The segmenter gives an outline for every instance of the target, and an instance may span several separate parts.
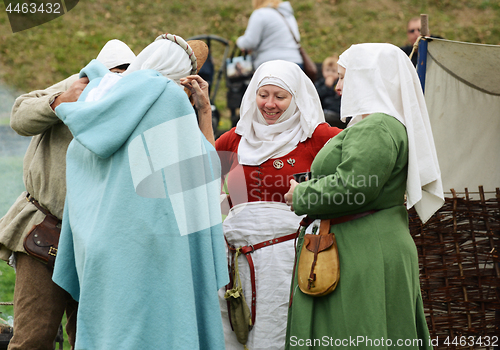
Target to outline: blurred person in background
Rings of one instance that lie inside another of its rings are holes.
[[[337,55],[333,55],[324,59],[322,63],[322,76],[314,83],[319,95],[325,116],[325,120],[332,126],[344,129],[348,125],[340,120],[341,97],[335,89],[338,79],[337,65],[338,57]]]
[[[409,57],[412,51],[414,43],[415,43],[420,35],[421,27],[421,21],[420,17],[412,17],[407,23],[406,31],[407,39],[407,45],[400,47]],[[416,50],[411,59],[414,66],[418,65],[417,64],[417,58],[418,56]]]
[[[243,51],[252,53],[254,68],[257,69],[262,63],[272,60],[283,60],[297,63],[302,68],[303,61],[299,51],[297,43],[292,35],[291,30],[297,40],[300,41],[300,35],[298,26],[295,18],[293,9],[289,1],[275,0],[252,0],[253,11],[249,19],[244,35],[237,38],[236,45]]]

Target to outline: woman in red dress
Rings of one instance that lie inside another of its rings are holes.
[[[239,257],[239,270],[245,298],[251,311],[253,327],[248,336],[247,346],[251,349],[283,349],[285,345],[286,322],[291,279],[294,260],[294,235],[302,218],[293,213],[285,203],[284,196],[295,173],[308,172],[315,156],[325,143],[342,130],[328,125],[325,121],[319,97],[313,84],[297,64],[280,60],[265,62],[256,70],[243,98],[240,110],[240,120],[236,127],[223,134],[216,142],[216,148],[221,159],[223,175],[226,174],[226,188],[231,209],[223,224],[225,237],[229,247],[229,259],[231,259],[231,247],[242,247],[244,255]],[[220,296],[226,343],[226,349],[242,349],[243,345],[239,343],[231,329],[226,302],[224,298],[225,290],[220,290]]]

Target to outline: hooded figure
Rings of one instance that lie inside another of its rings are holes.
[[[91,80],[78,102],[59,105],[55,111],[75,136],[67,152],[67,194],[58,254],[53,279],[79,302],[76,349],[221,349],[225,345],[216,290],[228,282],[227,265],[225,259],[219,202],[220,184],[220,164],[214,149],[199,130],[194,111],[185,92],[162,70],[140,68],[114,81],[99,98],[89,101],[88,97],[108,71],[99,62],[93,61],[80,72]],[[175,66],[187,67],[182,74],[191,74],[193,60],[184,48],[169,40],[161,40],[152,44],[139,54],[136,62],[146,61],[167,47],[178,53],[165,58]]]
[[[100,62],[109,69],[132,64],[136,57],[132,50],[123,42],[117,39],[112,39],[105,44],[96,58]]]

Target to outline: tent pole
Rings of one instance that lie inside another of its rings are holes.
[[[427,54],[428,42],[424,39],[419,42],[418,47],[417,73],[421,83],[422,90],[425,94],[425,80],[426,72]]]
[[[417,73],[420,80],[423,92],[425,93],[425,80],[426,72],[427,54],[428,42],[424,39],[430,35],[429,31],[428,22],[428,16],[425,14],[421,14],[421,36],[423,36],[422,40],[419,41],[418,46],[417,70]]]

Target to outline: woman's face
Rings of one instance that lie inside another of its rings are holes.
[[[346,69],[340,65],[338,65],[338,73],[339,77],[335,90],[341,97],[343,88],[344,80]]]
[[[284,89],[274,85],[264,85],[258,89],[256,99],[257,105],[260,112],[266,121],[269,125],[274,124],[279,118],[286,110],[289,106],[291,102],[292,96],[288,91]]]

